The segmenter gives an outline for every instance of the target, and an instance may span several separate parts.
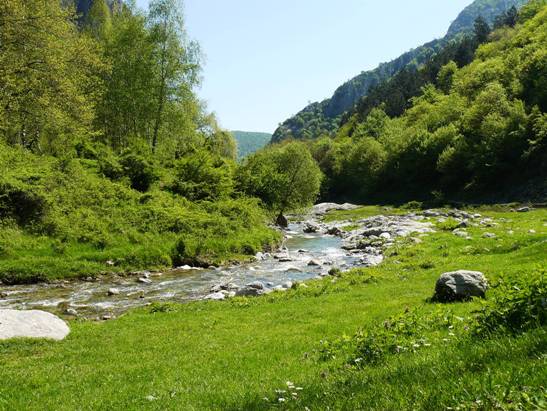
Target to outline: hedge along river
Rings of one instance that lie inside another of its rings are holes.
[[[316,218],[332,208],[347,209],[352,205],[315,205],[311,219],[290,224],[285,233],[284,245],[274,254],[258,253],[254,262],[235,266],[204,269],[193,268],[186,266],[164,272],[139,272],[131,276],[111,275],[85,281],[63,281],[51,284],[5,286],[0,288],[0,308],[47,310],[57,314],[96,319],[108,319],[119,315],[132,308],[145,306],[155,302],[184,302],[203,299],[219,300],[239,295],[258,295],[276,291],[283,292],[296,282],[327,276],[332,267],[344,270],[359,266],[372,266],[380,263],[383,258],[383,249],[391,245],[395,237],[417,232],[425,233],[430,231],[428,224],[415,221],[416,216],[391,217],[379,216],[360,221],[359,227],[348,233],[342,229],[348,222],[329,225],[318,222]]]

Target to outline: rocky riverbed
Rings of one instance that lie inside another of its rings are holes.
[[[274,253],[258,253],[254,262],[237,266],[206,269],[182,267],[164,272],[140,272],[130,276],[111,276],[83,281],[68,281],[51,284],[42,284],[4,287],[0,288],[0,309],[40,309],[67,316],[76,316],[94,319],[111,319],[130,309],[160,301],[174,301],[179,302],[203,299],[220,300],[237,296],[256,296],[273,292],[282,292],[292,287],[297,282],[328,276],[332,269],[346,270],[356,267],[374,266],[382,262],[385,250],[390,247],[401,237],[412,237],[419,241],[419,237],[433,231],[432,224],[425,221],[427,215],[410,214],[402,216],[376,216],[352,222],[344,221],[324,224],[322,217],[332,209],[351,210],[355,205],[321,204],[314,207],[309,215],[297,222],[293,223],[284,231],[285,239],[282,247]]]

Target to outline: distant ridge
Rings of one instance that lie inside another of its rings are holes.
[[[330,99],[310,104],[294,116],[283,122],[272,135],[272,142],[278,142],[288,138],[301,139],[315,138],[324,134],[331,134],[338,128],[340,115],[349,110],[375,86],[389,79],[405,67],[422,65],[434,54],[444,47],[448,41],[461,34],[473,30],[475,19],[480,16],[484,17],[487,22],[492,23],[496,17],[513,6],[520,7],[528,2],[528,0],[476,0],[462,11],[451,25],[445,38],[434,40],[403,54],[393,61],[381,64],[374,70],[363,72],[339,87]]]
[[[232,131],[232,133],[237,142],[238,150],[238,159],[242,159],[255,152],[265,147],[270,141],[273,135],[269,133],[258,132]]]

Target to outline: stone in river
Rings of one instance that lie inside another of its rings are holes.
[[[263,283],[259,281],[255,281],[255,282],[250,283],[246,285],[246,287],[256,289],[262,290],[265,288]]]
[[[287,281],[283,283],[282,286],[285,289],[291,289],[293,286],[293,282],[291,281]]]
[[[203,299],[210,300],[218,301],[223,300],[227,297],[226,296],[224,293],[220,292],[216,292],[208,295]]]
[[[391,240],[391,234],[387,232],[385,232],[379,235],[380,239],[386,240],[387,241]]]
[[[308,221],[304,223],[303,233],[317,233],[319,230],[320,232],[320,226],[317,224],[311,221]]]
[[[74,316],[78,316],[78,312],[73,308],[69,308],[65,310],[65,314],[67,315]]]
[[[107,294],[110,296],[119,295],[120,293],[120,291],[116,288],[111,288],[109,289]]]

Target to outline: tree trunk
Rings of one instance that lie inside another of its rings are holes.
[[[287,228],[288,226],[288,221],[286,217],[284,216],[282,212],[281,211],[277,217],[276,222],[276,224],[279,226],[283,228]]]

